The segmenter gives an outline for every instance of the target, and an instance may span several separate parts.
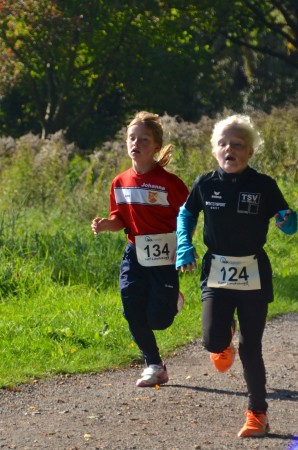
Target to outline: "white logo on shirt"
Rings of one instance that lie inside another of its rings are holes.
[[[221,208],[226,206],[226,203],[220,202],[214,202],[206,201],[205,204],[211,208],[209,209],[215,209],[217,210]]]
[[[240,192],[239,195],[237,212],[239,213],[250,214],[258,214],[259,207],[261,198],[261,194],[259,193],[254,193]]]
[[[114,190],[115,198],[117,204],[132,204],[153,205],[151,204],[168,207],[169,206],[168,195],[166,191],[160,192],[162,191],[153,191],[137,187],[115,187]]]

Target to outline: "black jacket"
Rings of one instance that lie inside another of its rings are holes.
[[[269,225],[269,220],[280,210],[288,209],[288,205],[276,183],[271,177],[259,173],[248,166],[245,171],[238,175],[228,174],[221,169],[199,176],[195,181],[185,205],[196,219],[200,212],[204,211],[204,243],[212,253],[231,256],[245,256],[259,253],[265,244]]]
[[[288,209],[288,205],[274,180],[269,176],[261,174],[248,166],[245,171],[238,175],[228,174],[221,169],[202,175],[196,179],[185,205],[188,211],[192,213],[196,219],[202,210],[204,214],[204,243],[209,248],[203,258],[201,276],[202,300],[211,296],[225,295],[236,296],[246,301],[252,298],[267,302],[273,301],[273,294],[272,271],[269,259],[263,248],[265,243],[269,225],[269,220],[280,210]],[[244,256],[255,255],[258,261],[261,285],[261,289],[250,291],[233,291],[225,289],[206,287],[210,269],[212,254],[231,256]]]

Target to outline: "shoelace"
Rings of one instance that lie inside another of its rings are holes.
[[[260,427],[265,428],[266,426],[266,422],[263,422],[258,416],[258,415],[250,413],[248,413],[246,414],[247,418],[247,426],[251,427],[255,427],[259,428]]]
[[[222,353],[216,354],[219,355],[215,358],[218,359],[227,359],[229,354],[229,351],[228,351],[230,347],[228,347],[228,348],[221,352]]]

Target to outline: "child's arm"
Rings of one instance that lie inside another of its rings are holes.
[[[117,216],[112,216],[110,219],[97,217],[92,221],[91,228],[95,235],[96,234],[105,231],[110,231],[114,232],[122,230],[124,227],[122,220]]]
[[[183,205],[180,209],[179,214],[177,220],[177,238],[176,261],[176,268],[184,272],[185,269],[191,271],[196,268],[196,264],[195,260],[196,256],[196,252],[195,248],[192,243],[192,236],[195,230],[196,225],[197,221],[195,217]]]
[[[285,210],[281,210],[274,216],[276,221],[276,226],[280,229],[285,233],[290,235],[295,233],[297,230],[297,214],[296,212],[291,210],[292,209],[289,209]]]

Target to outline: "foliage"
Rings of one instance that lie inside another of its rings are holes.
[[[291,180],[295,183],[298,179],[298,159],[297,155],[298,139],[296,130],[298,119],[297,108],[290,107],[285,110],[281,109],[273,109],[270,115],[255,114],[256,121],[259,125],[264,142],[263,148],[261,152],[257,153],[253,161],[254,166],[259,170],[268,172],[270,174],[275,174],[279,180]]]
[[[118,132],[115,140],[106,142],[89,155],[84,155],[76,145],[69,143],[61,132],[42,139],[32,134],[26,135],[19,139],[7,138],[0,139],[0,185],[1,191],[0,210],[14,212],[15,216],[32,214],[32,208],[42,214],[41,223],[46,220],[53,222],[62,217],[67,224],[73,220],[84,223],[96,214],[106,215],[108,209],[110,184],[115,174],[126,169],[131,164],[126,151],[125,136],[126,130],[124,126]],[[264,140],[264,147],[256,154],[251,164],[258,169],[280,179],[297,181],[297,126],[298,114],[296,108],[290,107],[286,109],[275,109],[270,115],[255,111],[252,116]],[[206,172],[216,165],[210,149],[210,138],[215,119],[204,117],[196,123],[190,123],[166,114],[161,118],[164,130],[164,144],[171,142],[175,145],[173,160],[169,168],[180,176],[190,186],[199,173]],[[224,116],[233,112],[225,111]]]
[[[296,0],[276,1],[203,0],[199,2],[158,0],[149,1],[57,0],[0,0],[0,126],[4,135],[18,137],[30,132],[37,133],[44,138],[63,130],[68,140],[74,141],[83,149],[93,148],[115,135],[121,123],[136,110],[147,109],[195,122],[205,115],[213,117],[225,107],[236,111],[260,109],[270,112],[272,106],[281,106],[296,99],[297,91],[297,19]]]
[[[228,3],[219,1],[213,2],[213,9],[216,13],[216,29],[226,38],[228,43],[233,43],[260,53],[269,55],[287,63],[294,68],[298,69],[298,38],[297,27],[298,23],[297,8],[297,4],[295,0],[252,0],[241,2],[237,0],[231,1]],[[275,37],[275,44],[273,47],[271,39],[273,33]]]
[[[186,100],[195,106],[191,91],[196,79],[194,51],[189,45],[185,30],[178,24],[176,11],[158,2],[147,2],[141,5],[136,2],[107,2],[100,0],[77,1],[71,0],[67,2],[28,0],[20,2],[9,0],[1,2],[0,19],[3,52],[9,66],[4,71],[12,74],[2,80],[2,91],[9,86],[13,87],[9,94],[11,101],[17,94],[21,97],[16,101],[21,119],[36,132],[42,131],[44,136],[63,129],[69,137],[74,138],[84,147],[84,138],[90,142],[90,127],[95,138],[106,126],[109,119],[108,130],[113,133],[116,129],[112,122],[123,118],[126,102],[137,109],[145,95],[145,103],[153,96],[152,102],[157,109],[163,108],[165,94],[170,108],[173,101],[180,104],[182,114],[186,113]],[[172,78],[174,89],[170,99],[167,93],[167,85]],[[187,63],[188,71],[184,74],[184,68]],[[21,96],[27,97],[22,103]],[[158,92],[153,86],[159,86]],[[15,70],[9,69],[14,64]],[[81,131],[78,137],[78,127]]]
[[[192,34],[195,42],[197,33],[208,35],[210,46],[212,67],[210,75],[213,82],[208,98],[210,107],[204,112],[210,115],[221,110],[224,106],[237,111],[259,109],[270,112],[272,106],[279,106],[295,101],[297,94],[297,77],[293,76],[298,66],[297,8],[295,0],[280,1],[262,0],[241,1],[237,0],[229,1],[216,0],[211,2],[207,0],[196,3],[197,26]],[[203,77],[207,76],[206,72]]]

